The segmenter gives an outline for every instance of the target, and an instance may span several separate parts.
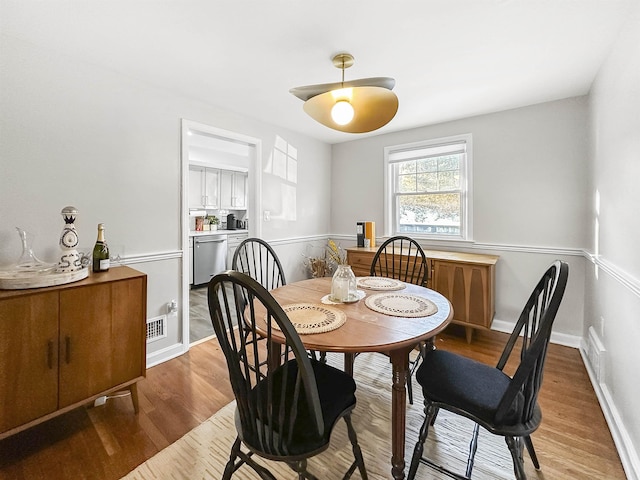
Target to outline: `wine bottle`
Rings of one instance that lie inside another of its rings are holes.
[[[110,264],[109,250],[104,237],[104,224],[100,223],[98,226],[98,231],[97,240],[93,250],[93,272],[103,272],[109,270]]]

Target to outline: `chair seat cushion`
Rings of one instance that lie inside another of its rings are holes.
[[[487,424],[493,424],[499,404],[512,379],[499,369],[456,354],[441,350],[432,350],[427,353],[422,364],[416,372],[416,379],[422,387],[425,399],[451,406],[461,411],[468,413]],[[519,423],[523,402],[523,397],[520,392],[505,418],[504,425]]]
[[[340,370],[315,360],[311,360],[316,380],[324,426],[324,430],[321,434],[317,431],[308,406],[306,396],[301,393],[296,406],[292,405],[293,391],[298,370],[298,366],[296,360],[290,360],[270,374],[272,384],[274,412],[281,408],[282,400],[281,388],[283,376],[287,375],[287,390],[284,395],[284,406],[283,410],[285,418],[290,421],[295,412],[291,441],[285,441],[275,450],[264,452],[273,455],[303,455],[316,451],[325,447],[329,444],[331,431],[335,423],[347,411],[355,406],[356,402],[355,393],[356,385],[352,377]],[[267,379],[263,380],[252,390],[252,394],[263,400],[267,399]],[[238,430],[243,441],[255,450],[263,451],[264,447],[242,434],[240,427]]]

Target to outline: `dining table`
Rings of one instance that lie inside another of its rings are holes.
[[[374,277],[358,277],[358,300],[345,303],[335,302],[330,298],[332,277],[321,277],[294,282],[269,291],[286,312],[288,306],[304,305],[309,308],[323,309],[322,305],[343,312],[343,323],[338,327],[319,333],[299,334],[305,349],[320,352],[335,352],[344,354],[345,371],[352,375],[355,356],[361,352],[379,352],[389,356],[392,367],[391,387],[392,391],[391,411],[392,431],[391,474],[393,479],[405,479],[406,384],[408,378],[410,353],[424,341],[432,348],[434,336],[443,331],[454,317],[451,303],[440,293],[422,286],[391,280],[388,284],[396,282],[397,287],[392,289],[384,288],[384,283],[377,281],[381,288],[377,289]],[[394,308],[398,303],[407,300],[428,304],[433,308],[422,316],[420,311]],[[279,341],[277,332],[272,334],[274,343]],[[363,288],[368,282],[372,288]],[[273,353],[279,357],[277,348]]]

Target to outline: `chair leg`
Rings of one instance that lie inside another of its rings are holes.
[[[241,449],[241,440],[237,437],[232,447],[230,457],[225,467],[222,480],[230,480],[233,474],[242,464],[246,464],[252,468],[259,476],[262,480],[277,480],[268,470],[255,462],[251,458],[252,453],[244,453]],[[241,459],[237,464],[236,461],[237,458]]]
[[[531,437],[528,434],[525,438],[524,436],[525,445],[533,463],[536,470],[540,470],[540,465],[535,451]]]
[[[222,480],[230,480],[232,475],[235,470],[235,460],[238,456],[240,450],[241,440],[237,437],[232,447],[229,460],[226,465],[223,475]]]
[[[409,402],[413,406],[413,388],[412,381],[414,374],[418,367],[421,361],[424,357],[425,349],[426,348],[424,342],[419,345],[419,352],[417,357],[415,361],[411,362],[411,367],[410,365],[409,373],[407,379],[407,390]]]
[[[470,444],[469,453],[466,472],[465,475],[467,478],[471,478],[472,471],[474,463],[477,447],[479,432],[479,424],[476,423],[474,426],[474,430],[471,442]]]
[[[356,432],[352,424],[351,415],[347,414],[344,418],[346,425],[347,425],[348,435],[352,445],[352,449],[355,460],[348,472],[345,474],[344,479],[350,478],[357,465],[357,467],[363,480],[368,480],[368,476],[366,470],[361,450],[357,438]]]
[[[409,404],[413,406],[413,399],[412,376],[411,371],[407,377],[407,389]]]
[[[524,471],[523,452],[523,442],[521,437],[504,437],[512,456],[515,476],[517,480],[526,480],[526,475]]]
[[[439,412],[439,408],[436,407],[431,422],[431,426],[433,426],[434,425],[437,418],[438,412]]]
[[[421,427],[418,441],[415,446],[407,478],[407,480],[413,480],[416,475],[417,469],[423,454],[424,446],[428,433],[429,427],[432,423],[433,418],[438,410],[434,405],[427,401],[425,401],[425,419]]]
[[[318,480],[316,476],[307,471],[307,460],[303,459],[296,462],[290,463],[288,464],[291,469],[298,473],[298,480]]]

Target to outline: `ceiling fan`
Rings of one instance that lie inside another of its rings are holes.
[[[342,82],[304,86],[289,89],[291,93],[305,102],[303,108],[305,112],[321,124],[333,129],[350,133],[363,133],[375,130],[387,124],[396,114],[398,107],[398,98],[392,91],[395,85],[395,79],[387,77],[374,77],[344,82],[344,70],[354,65],[354,57],[347,53],[342,53],[333,57],[333,65],[342,70]]]

